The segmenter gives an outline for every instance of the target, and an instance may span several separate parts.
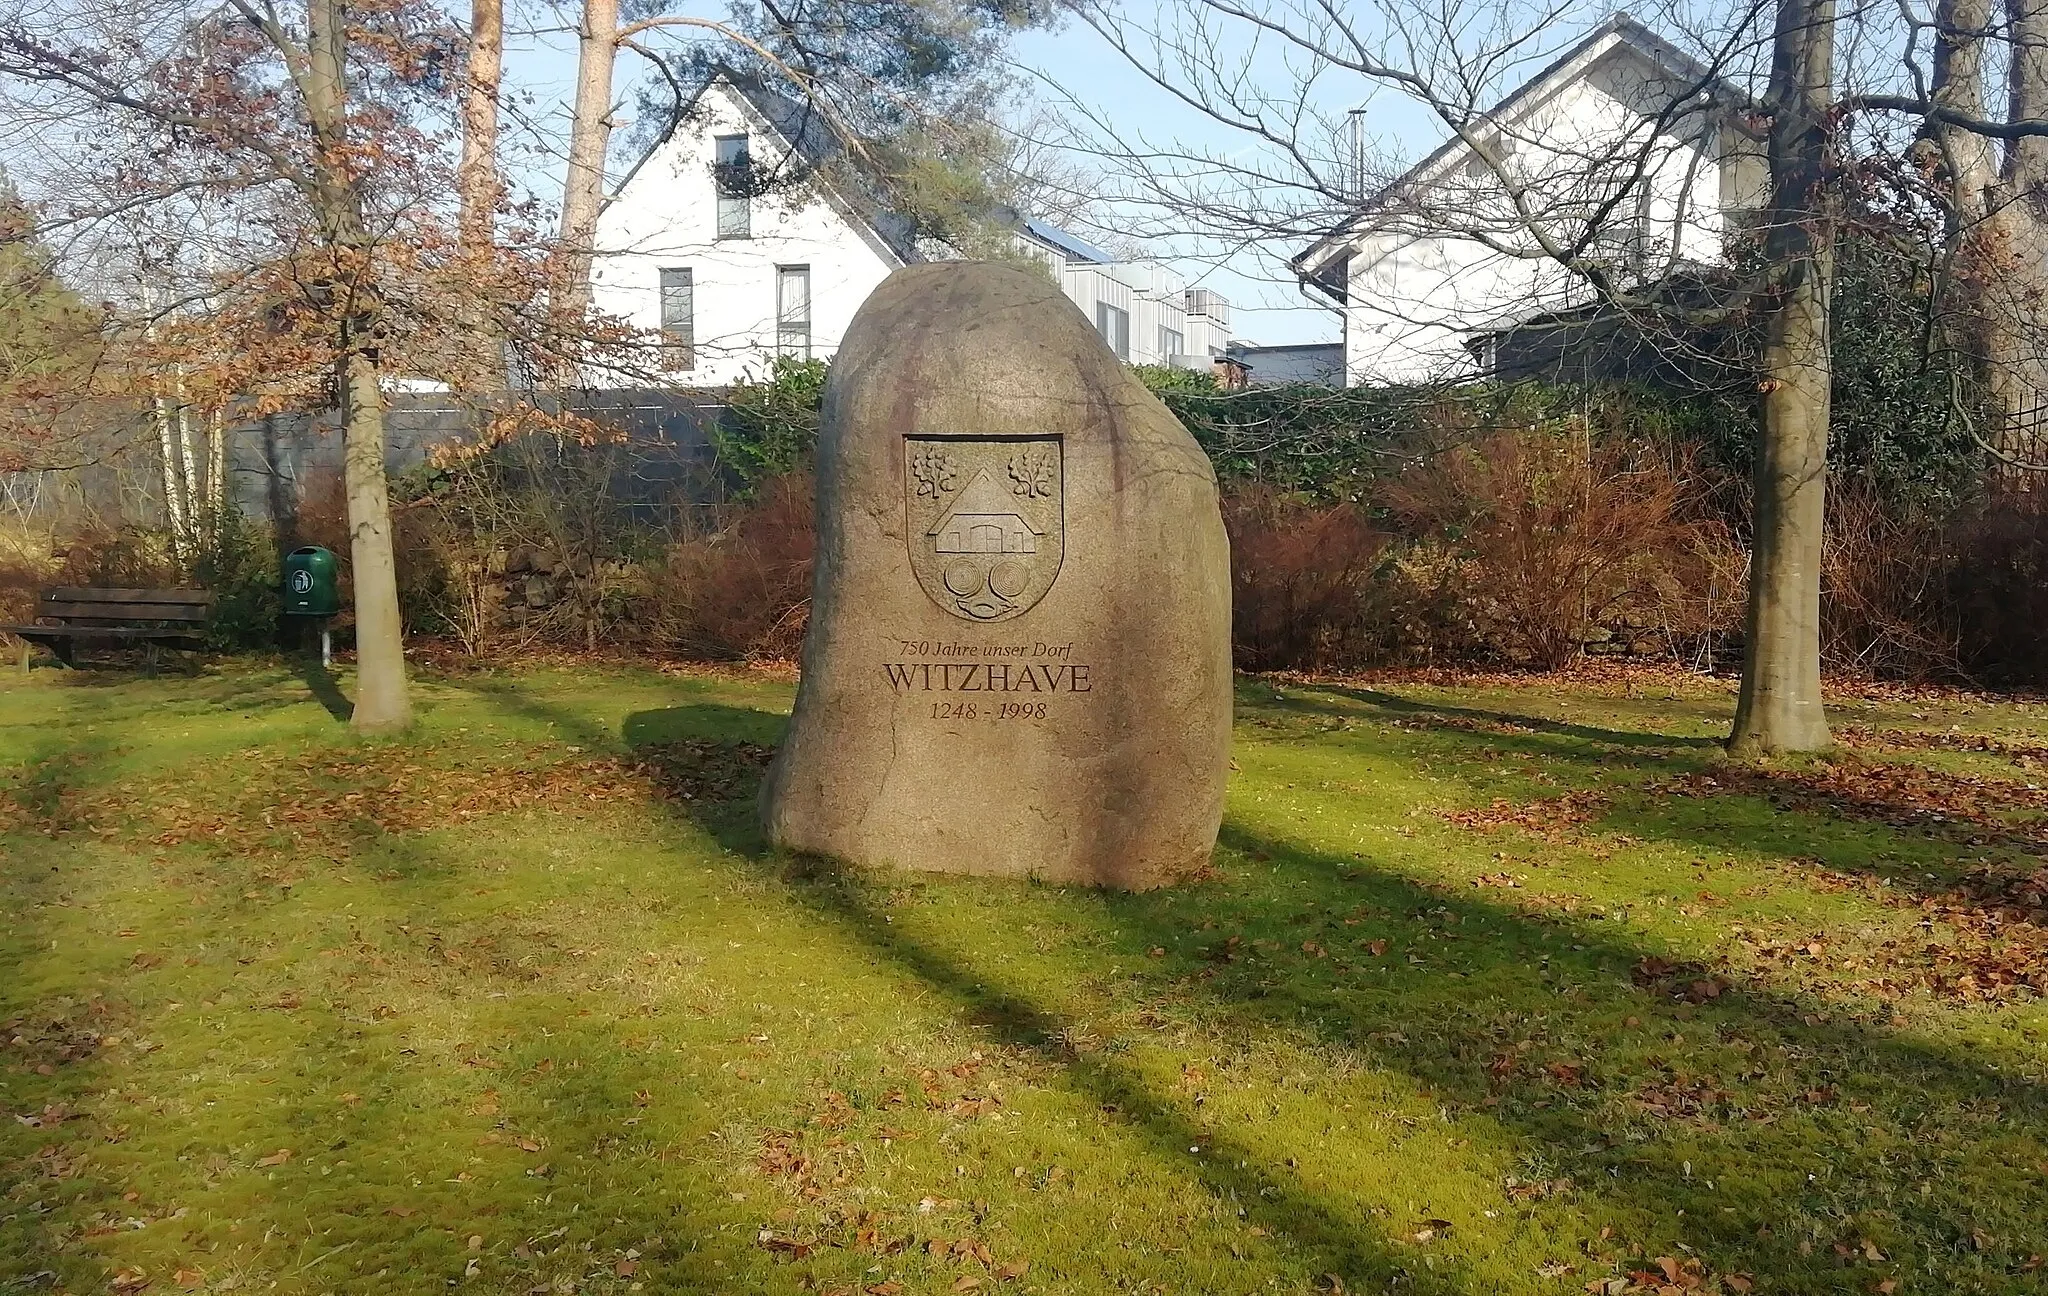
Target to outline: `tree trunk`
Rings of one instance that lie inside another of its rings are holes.
[[[183,482],[178,466],[176,421],[169,398],[157,393],[152,402],[152,419],[158,433],[167,527],[174,560],[182,567],[187,560],[184,540],[187,532],[186,503],[182,488]]]
[[[385,462],[385,419],[378,351],[383,308],[377,289],[372,242],[364,222],[360,182],[347,161],[346,29],[343,19],[344,0],[309,0],[306,107],[323,158],[315,187],[321,220],[343,270],[329,286],[333,305],[342,312],[335,322],[337,380],[344,427],[344,482],[350,531],[359,691],[351,722],[359,733],[385,733],[405,729],[411,722]]]
[[[187,511],[185,546],[195,557],[204,551],[206,531],[210,523],[207,513],[208,502],[200,470],[199,450],[192,422],[192,409],[186,399],[181,375],[177,385],[178,400],[176,414],[181,467]]]
[[[223,513],[230,506],[227,491],[227,464],[229,448],[225,418],[225,407],[216,405],[209,416],[208,447],[209,480],[208,489],[216,538]]]
[[[1984,289],[1991,295],[1985,310],[1993,445],[2021,459],[2039,460],[2048,454],[2037,429],[2026,426],[2031,411],[2048,403],[2048,339],[2044,339],[2039,316],[2048,303],[2048,187],[2048,139],[2022,136],[2007,143],[1986,226]],[[2015,122],[2048,119],[2048,0],[2005,0],[2012,47],[2006,70],[2008,119]]]
[[[464,251],[476,256],[492,247],[495,211],[500,195],[496,157],[503,46],[503,0],[473,0],[470,38],[467,59],[467,80],[462,100],[463,142],[457,177],[460,200],[460,236]]]
[[[578,75],[560,227],[561,262],[555,287],[555,309],[562,326],[574,328],[589,306],[593,240],[602,206],[607,150],[611,130],[612,84],[617,52],[618,0],[584,0],[579,36]]]
[[[461,250],[469,265],[482,269],[490,264],[494,253],[495,213],[503,192],[497,164],[497,144],[503,53],[503,0],[472,0],[466,83],[462,99],[463,141],[457,175],[460,209],[458,238]],[[502,392],[507,384],[507,359],[503,330],[495,312],[494,292],[487,290],[474,293],[460,307],[478,362],[473,382],[480,392]],[[495,283],[495,276],[479,275],[479,283]]]
[[[1728,750],[1740,757],[1824,749],[1830,741],[1821,700],[1819,618],[1830,400],[1829,313],[1834,239],[1828,199],[1828,114],[1832,91],[1833,0],[1780,0],[1774,39],[1769,147],[1772,190],[1765,254],[1780,277],[1765,319],[1763,429],[1755,473],[1755,536],[1750,573],[1745,667]]]
[[[359,683],[351,724],[360,733],[401,731],[411,723],[385,462],[385,410],[375,358],[352,349],[340,361],[344,430],[344,480],[351,541],[351,560]]]

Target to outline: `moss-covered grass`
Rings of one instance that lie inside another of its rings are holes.
[[[2048,1291],[2047,1010],[2048,895],[2031,886],[2048,840],[2048,708],[1958,700],[1844,701],[1857,756],[1754,773],[1714,765],[1730,699],[1716,684],[1242,685],[1231,804],[1213,879],[1157,895],[1122,896],[922,875],[845,877],[763,851],[749,801],[791,690],[770,679],[582,667],[426,679],[418,734],[400,743],[357,743],[284,666],[149,680],[90,670],[0,686],[0,1291],[1117,1293],[1738,1291],[1938,1293]]]

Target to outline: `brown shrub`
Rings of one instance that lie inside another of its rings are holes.
[[[1961,674],[1960,629],[1949,587],[1961,561],[1956,522],[1913,504],[1887,500],[1858,482],[1837,482],[1829,492],[1822,561],[1821,652],[1824,668],[1835,674],[1908,679],[1955,678]]]
[[[27,624],[34,620],[39,592],[55,583],[56,562],[50,557],[50,537],[40,529],[23,526],[0,527],[0,623]]]
[[[733,507],[710,534],[674,545],[652,577],[655,636],[662,646],[686,656],[716,660],[789,660],[799,655],[809,607],[815,538],[812,482],[808,473],[787,475],[764,482],[753,502]]]
[[[1649,445],[1595,440],[1583,426],[1496,428],[1466,442],[1429,450],[1416,466],[1382,487],[1382,500],[1407,533],[1445,546],[1456,559],[1455,584],[1479,637],[1509,658],[1548,670],[1570,665],[1610,621],[1637,622],[1676,601],[1703,548],[1696,520],[1702,488],[1688,462]]]
[[[1265,484],[1244,484],[1224,494],[1221,508],[1231,543],[1234,657],[1239,667],[1250,670],[1325,670],[1359,663],[1369,652],[1372,624],[1368,615],[1370,582],[1387,548],[1387,538],[1372,527],[1356,504],[1315,504]]]

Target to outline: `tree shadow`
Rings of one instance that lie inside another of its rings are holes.
[[[315,655],[308,653],[295,654],[297,672],[312,695],[335,720],[346,723],[352,719],[354,704],[342,693],[337,679],[330,668]]]
[[[1723,742],[1715,738],[1612,729],[1550,719],[1512,711],[1485,709],[1412,699],[1381,690],[1358,687],[1322,684],[1289,686],[1284,697],[1266,704],[1281,708],[1331,713],[1311,699],[1317,694],[1342,698],[1365,704],[1387,714],[1404,717],[1445,730],[1492,735],[1543,734],[1626,748],[1683,748],[1708,753],[1721,751]]]
[[[259,1275],[311,1290],[477,1289],[627,1292],[616,1259],[661,1237],[642,1264],[669,1291],[730,1290],[718,1257],[746,1259],[747,1234],[692,1227],[731,1205],[718,1175],[647,1146],[635,1171],[664,1190],[620,1192],[618,1130],[643,1114],[634,1095],[676,1083],[661,1055],[617,1048],[612,1019],[565,1013],[545,1030],[507,1039],[493,1029],[498,1000],[532,989],[512,961],[446,957],[491,916],[461,902],[477,879],[470,865],[415,833],[355,842],[348,872],[366,876],[346,914],[304,915],[279,894],[245,892],[231,860],[176,859],[187,875],[215,873],[229,938],[188,945],[181,959],[160,956],[202,895],[176,896],[170,929],[80,961],[82,941],[49,939],[104,926],[105,897],[58,907],[70,927],[25,925],[44,909],[26,906],[0,940],[0,1019],[10,1026],[0,1164],[10,1172],[0,1202],[0,1290],[103,1290],[130,1257],[128,1226],[179,1234],[175,1255],[219,1291]],[[100,734],[84,745],[51,737],[28,757],[35,788],[53,797],[91,781],[91,755],[113,748]],[[45,857],[76,875],[75,830],[58,829],[0,864],[0,895],[37,895]],[[434,994],[432,1019],[416,1023],[378,1001],[422,992]],[[240,1049],[226,1058],[217,1033],[193,1021],[195,1010],[234,1019]],[[157,858],[151,871],[173,892],[185,889]],[[304,978],[331,993],[279,994]],[[26,987],[60,985],[61,993],[35,1001]],[[333,924],[331,948],[313,937],[323,919]],[[530,1154],[515,1140],[538,1137],[548,1150]],[[601,1200],[608,1209],[577,1216],[584,1202]],[[213,1125],[215,1107],[236,1113]]]
[[[1509,711],[1442,706],[1373,691],[1333,687],[1291,687],[1284,698],[1261,705],[1310,715],[1362,718],[1348,707],[1331,707],[1312,694],[1336,694],[1390,713],[1399,728],[1420,727],[1436,740],[1476,755],[1489,748],[1535,759],[1573,791],[1599,791],[1611,799],[1587,827],[1589,847],[1603,831],[1696,850],[1749,852],[1817,862],[1829,868],[1882,880],[1902,895],[1966,907],[1988,903],[2010,907],[2029,892],[2024,878],[2048,843],[2048,815],[2017,821],[2011,801],[2039,797],[2021,782],[1955,774],[1908,760],[1875,761],[1853,754],[1830,761],[1756,766],[1721,761],[1719,740],[1566,724]],[[1514,786],[1472,775],[1488,766],[1474,759],[1447,777],[1480,799],[1513,799]],[[1900,835],[1948,858],[1876,849],[1871,831]],[[2016,866],[1987,875],[1982,856],[1988,848],[2007,852]],[[2047,918],[2038,897],[2019,903],[2038,921]]]
[[[1564,1173],[1571,1199],[1636,1222],[1635,1246],[1701,1250],[1720,1268],[1770,1275],[1778,1289],[1825,1291],[1854,1280],[1858,1237],[1987,1283],[2023,1282],[2032,1228],[2048,1215],[2048,1191],[2029,1167],[2048,1162],[2048,1098],[2025,1058],[1972,1052],[1845,1016],[1765,984],[1691,1003],[1672,952],[1617,933],[1611,921],[1535,912],[1410,879],[1392,861],[1326,854],[1232,819],[1226,821],[1221,882],[1144,896],[1104,895],[1084,902],[1113,915],[1119,961],[1152,966],[1151,993],[1189,1012],[1215,1038],[1264,1032],[1361,1054],[1441,1101],[1446,1120]],[[1253,1217],[1347,1279],[1461,1284],[1457,1273],[1421,1274],[1355,1203],[1310,1191],[1276,1162],[1269,1133],[1225,1131],[1219,1159],[1190,1153],[1220,1136],[1190,1117],[1182,1101],[1111,1058],[1063,1059],[1058,1075],[1212,1195],[1261,1204]],[[1015,986],[1001,962],[915,934],[862,877],[766,849],[747,800],[671,800],[672,809],[788,887],[803,905],[942,995],[962,1017],[1053,1058],[1060,1013]],[[625,725],[631,735],[756,733],[782,719],[734,707],[696,705],[635,714]],[[1954,1142],[1958,1125],[1981,1140],[1966,1159]],[[1188,951],[1186,937],[1213,930],[1204,948]]]

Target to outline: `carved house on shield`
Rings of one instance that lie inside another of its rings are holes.
[[[937,554],[1035,554],[1043,532],[1020,514],[984,468],[975,477],[928,532]]]

